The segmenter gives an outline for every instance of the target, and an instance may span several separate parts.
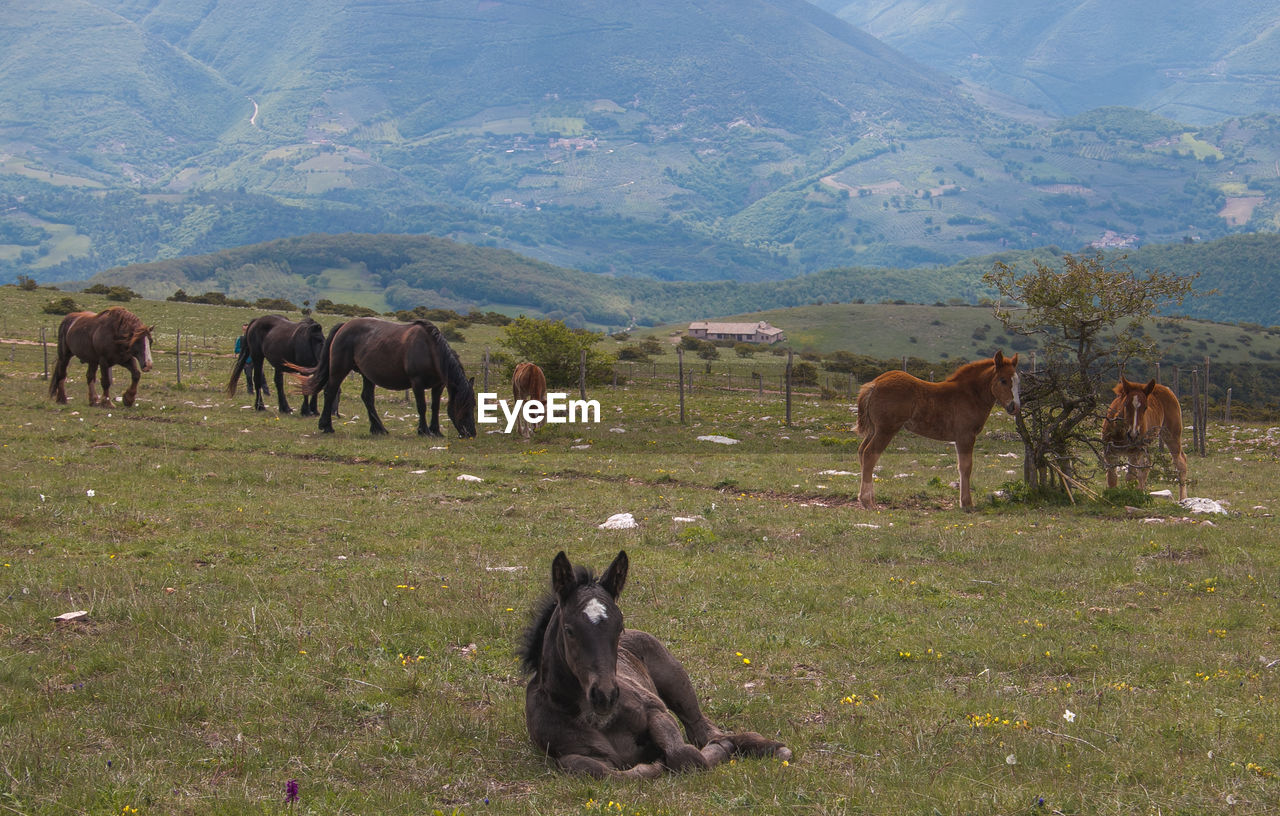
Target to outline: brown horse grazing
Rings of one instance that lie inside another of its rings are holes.
[[[547,390],[545,376],[541,368],[532,362],[522,362],[517,365],[512,375],[512,388],[515,399],[538,403],[544,407],[544,415],[547,396]],[[518,414],[517,423],[520,435],[527,439],[541,422],[529,423],[525,420],[525,415],[522,409]]]
[[[462,438],[476,436],[476,395],[460,361],[437,327],[426,319],[403,323],[368,317],[360,317],[337,325],[329,332],[316,367],[296,369],[304,376],[303,393],[309,396],[324,391],[324,402],[319,421],[320,431],[333,434],[332,420],[342,382],[349,373],[356,371],[363,376],[362,400],[368,411],[371,434],[380,435],[388,433],[377,413],[374,402],[375,386],[396,390],[413,389],[419,419],[417,431],[419,435],[440,436],[439,411],[442,392],[447,388],[449,399],[447,414]],[[431,391],[431,424],[427,426],[425,395],[427,388]]]
[[[684,771],[714,767],[736,754],[789,760],[793,754],[784,744],[752,732],[724,733],[701,712],[689,674],[659,640],[644,632],[623,627],[623,617],[615,602],[627,578],[628,557],[621,551],[598,581],[585,566],[572,566],[562,550],[552,562],[552,592],[541,601],[519,647],[522,668],[530,677],[526,689],[526,720],[531,740],[565,771],[598,776],[653,778],[667,770]]]
[[[1181,445],[1182,419],[1179,401],[1170,389],[1151,380],[1146,385],[1131,382],[1122,376],[1112,391],[1117,395],[1109,407],[1102,427],[1103,456],[1106,467],[1108,487],[1116,487],[1118,459],[1122,453],[1128,458],[1127,472],[1130,479],[1136,478],[1140,490],[1145,490],[1151,461],[1148,451],[1149,442],[1156,436],[1168,447],[1178,476],[1179,500],[1187,499],[1187,461]]]
[[[997,400],[1012,415],[1020,409],[1020,379],[1017,367],[1018,354],[1006,359],[998,350],[992,358],[964,364],[943,382],[926,382],[900,370],[886,372],[860,388],[857,401],[857,431],[864,437],[859,447],[861,471],[860,502],[864,508],[874,508],[873,474],[877,461],[893,437],[902,427],[926,438],[955,442],[959,469],[961,507],[973,507],[970,485],[975,442]]]
[[[123,395],[123,405],[133,406],[142,372],[150,372],[152,367],[151,344],[153,327],[145,326],[137,316],[121,307],[111,307],[99,313],[75,312],[65,316],[58,329],[57,362],[50,382],[49,393],[58,403],[67,403],[65,383],[69,362],[73,356],[88,365],[87,379],[90,405],[110,406],[111,367],[117,364],[128,368],[132,375],[131,385]],[[96,394],[94,378],[100,366],[102,393],[100,400]]]
[[[321,326],[309,317],[297,323],[279,315],[267,315],[253,320],[246,326],[240,353],[234,365],[226,391],[228,396],[235,396],[239,380],[247,362],[251,361],[254,383],[263,384],[263,360],[273,365],[279,412],[292,413],[286,395],[283,380],[285,370],[317,366],[325,341]],[[316,394],[304,396],[300,416],[318,416]],[[265,410],[262,394],[263,389],[258,387],[255,396],[255,410]]]

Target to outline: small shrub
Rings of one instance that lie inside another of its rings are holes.
[[[1125,486],[1119,486],[1112,488],[1105,488],[1101,494],[1102,499],[1109,504],[1120,506],[1144,507],[1150,504],[1152,500],[1148,493],[1135,487]]]
[[[256,308],[268,311],[297,311],[297,306],[285,299],[279,298],[260,298],[253,304]]]
[[[77,311],[81,311],[82,307],[75,302],[70,296],[65,296],[49,301],[42,309],[43,313],[54,315],[66,315]]]

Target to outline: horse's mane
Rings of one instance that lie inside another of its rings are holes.
[[[966,363],[958,367],[951,375],[947,377],[947,381],[955,381],[973,379],[977,379],[987,372],[986,371],[994,368],[994,358],[986,358]]]
[[[104,310],[97,315],[97,319],[104,321],[112,330],[117,346],[122,352],[126,352],[143,336],[149,333],[148,329],[140,318],[131,312],[119,306],[113,306]]]
[[[540,665],[545,634],[559,601],[557,594],[549,589],[534,605],[530,622],[522,632],[517,650],[523,674],[530,675],[535,674]],[[597,582],[597,577],[589,567],[582,565],[574,565],[575,587]]]
[[[446,384],[452,400],[455,394],[464,396],[474,392],[467,378],[463,365],[455,352],[437,326],[429,320],[418,319],[411,322],[421,327],[427,332],[428,336],[440,352],[445,371]]]

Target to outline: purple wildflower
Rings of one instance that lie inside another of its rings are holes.
[[[286,794],[285,803],[289,804],[297,802],[299,798],[299,785],[296,779],[289,779],[286,784]]]

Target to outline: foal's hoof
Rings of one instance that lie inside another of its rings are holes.
[[[702,751],[692,745],[685,744],[665,754],[665,764],[676,772],[685,772],[706,769],[710,764]]]

